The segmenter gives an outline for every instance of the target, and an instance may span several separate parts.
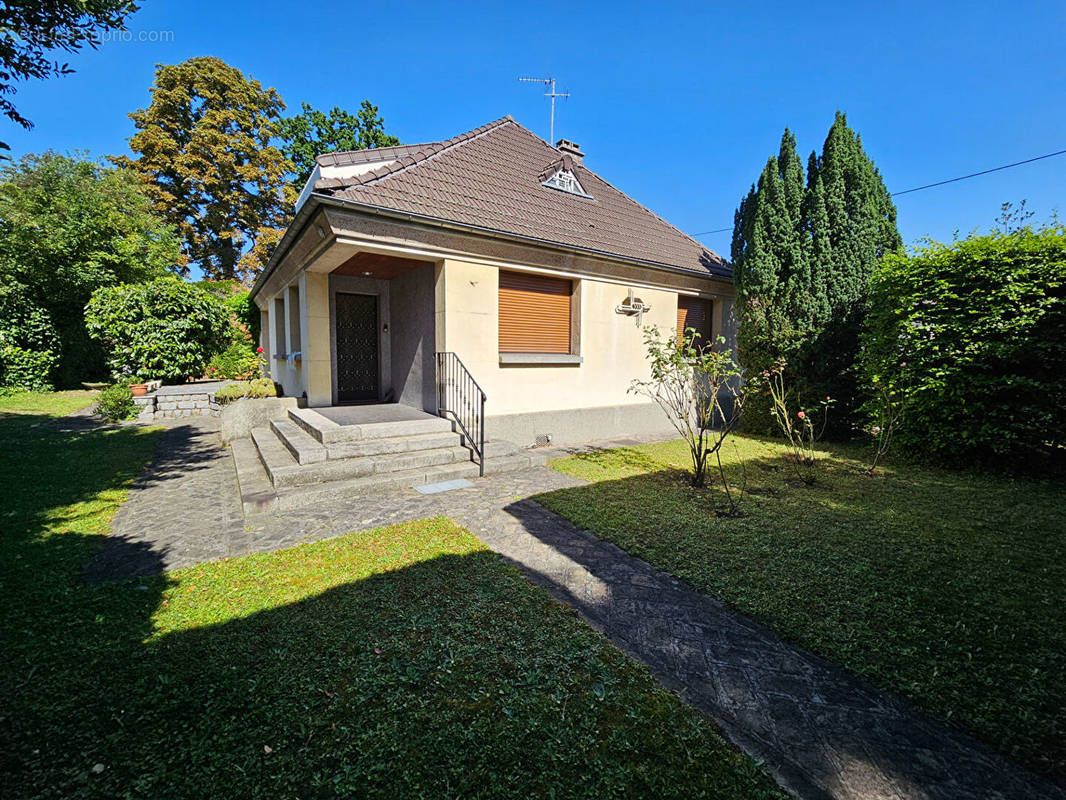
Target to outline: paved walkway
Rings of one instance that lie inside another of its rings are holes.
[[[114,547],[106,547],[88,569],[90,579],[118,578],[189,565],[209,559],[283,547],[379,525],[440,514],[451,516],[559,599],[571,605],[626,652],[646,663],[662,683],[717,720],[735,743],[762,760],[784,786],[803,798],[1049,799],[1066,800],[1066,792],[1044,782],[961,735],[798,648],[706,596],[574,526],[526,498],[538,492],[581,483],[546,468],[482,479],[471,489],[424,496],[409,490],[356,498],[339,497],[314,507],[241,519],[233,468],[227,453],[216,448],[211,419],[187,421],[164,434],[156,462],[137,485],[113,525]],[[147,549],[153,557],[129,556]]]

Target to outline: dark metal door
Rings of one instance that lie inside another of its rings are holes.
[[[335,297],[337,399],[339,403],[376,402],[379,398],[379,372],[377,296],[339,293]]]

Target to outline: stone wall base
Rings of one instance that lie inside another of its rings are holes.
[[[578,444],[597,440],[618,438],[630,435],[661,436],[665,439],[677,438],[678,434],[658,405],[651,403],[630,405],[580,408],[501,415],[486,415],[486,437],[506,440],[524,447],[549,444],[554,445]]]
[[[213,393],[189,393],[185,394],[150,395],[134,398],[134,402],[140,409],[137,419],[141,421],[151,421],[156,419],[201,416],[220,416],[222,406],[215,401]]]

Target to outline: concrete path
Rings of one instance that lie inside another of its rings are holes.
[[[155,464],[137,484],[113,525],[114,547],[106,547],[87,570],[89,579],[118,578],[189,565],[214,558],[285,547],[371,527],[440,514],[451,516],[560,600],[571,605],[626,652],[647,664],[662,683],[717,720],[732,740],[762,761],[784,786],[802,798],[875,798],[947,800],[1027,798],[1066,800],[1066,793],[911,708],[906,702],[882,694],[864,682],[777,638],[765,628],[574,526],[526,498],[541,491],[577,485],[581,482],[546,469],[482,479],[473,488],[429,496],[407,490],[362,497],[332,497],[310,509],[296,509],[241,519],[233,468],[227,453],[215,447],[211,419],[189,421],[165,432]],[[142,559],[128,555],[143,550],[150,552]]]

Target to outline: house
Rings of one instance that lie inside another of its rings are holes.
[[[508,116],[446,141],[321,155],[301,195],[293,222],[251,291],[263,317],[263,343],[272,377],[313,411],[369,403],[472,420],[483,409],[481,436],[509,441],[523,447],[548,441],[563,443],[673,430],[659,407],[627,391],[633,379],[649,375],[640,326],[694,327],[709,339],[733,339],[731,269],[723,259],[623,193],[587,167],[578,145],[562,139],[554,148]]]

